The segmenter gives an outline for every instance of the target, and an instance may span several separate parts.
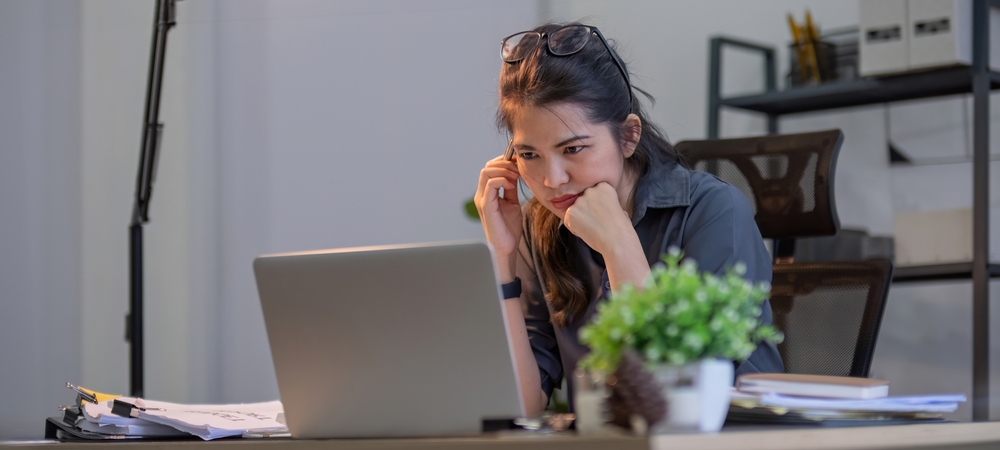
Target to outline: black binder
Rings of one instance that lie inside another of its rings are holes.
[[[201,440],[196,436],[192,435],[147,437],[139,435],[105,434],[96,433],[81,429],[75,424],[80,420],[85,420],[77,407],[66,408],[64,417],[50,417],[45,420],[45,438],[58,440],[64,442],[98,441],[134,441],[139,440],[148,441],[171,440]]]

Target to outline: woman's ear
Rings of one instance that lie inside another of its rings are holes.
[[[639,143],[641,134],[642,126],[640,118],[635,114],[629,114],[626,119],[623,125],[622,141],[623,156],[627,158],[631,157],[634,153]]]

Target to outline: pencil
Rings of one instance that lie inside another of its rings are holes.
[[[818,33],[815,27],[809,10],[807,8],[805,15],[805,26],[803,32],[806,43],[807,62],[810,67],[811,77],[814,83],[820,83],[821,79],[817,55],[817,48],[819,41]]]
[[[788,24],[792,35],[796,57],[796,63],[798,72],[797,81],[803,84],[808,77],[809,70],[805,45],[806,45],[802,30],[797,25],[794,20],[793,16],[789,13],[787,17]]]

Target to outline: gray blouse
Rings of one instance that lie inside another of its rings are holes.
[[[752,207],[744,194],[736,188],[707,173],[690,170],[665,157],[651,162],[647,172],[638,182],[631,219],[649,264],[660,263],[662,254],[671,246],[679,247],[686,256],[698,261],[699,269],[720,275],[737,262],[742,262],[747,266],[746,278],[752,282],[771,281],[772,262],[755,222]],[[530,344],[539,367],[542,388],[549,396],[564,374],[573,374],[579,359],[589,351],[578,339],[578,329],[594,315],[597,304],[605,299],[610,288],[607,272],[600,254],[591,250],[585,243],[562,227],[561,231],[570,244],[576,247],[583,280],[590,283],[594,294],[587,311],[580,319],[571,321],[565,328],[554,325],[550,320],[550,305],[545,301],[546,289],[535,269],[539,262],[530,245],[530,216],[526,215],[516,274],[522,279],[522,305]],[[763,342],[746,361],[736,362],[736,374],[759,372],[783,372],[782,361],[775,345]],[[769,303],[765,301],[761,318],[764,323],[770,324],[773,317]],[[568,383],[571,411],[573,406],[572,383]]]

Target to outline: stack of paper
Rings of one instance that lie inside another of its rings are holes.
[[[956,411],[958,403],[966,401],[966,396],[959,394],[894,397],[886,397],[867,399],[844,399],[796,396],[771,393],[763,394],[746,393],[734,389],[731,394],[731,404],[727,421],[738,422],[792,424],[808,424],[826,426],[847,426],[921,422],[942,420],[942,413]]]
[[[189,405],[122,397],[117,400],[141,406],[136,411],[138,417],[130,418],[112,414],[113,400],[97,403],[84,404],[84,415],[89,427],[93,428],[116,427],[108,430],[121,430],[127,435],[162,436],[171,434],[154,434],[172,432],[176,434],[187,433],[209,440],[224,437],[241,435],[247,432],[270,432],[287,431],[286,426],[278,420],[283,413],[281,401],[247,404],[213,405]]]
[[[736,389],[732,390],[728,420],[738,422],[799,424],[810,424],[828,426],[845,426],[893,423],[909,423],[917,421],[942,420],[942,414],[957,410],[959,403],[967,400],[963,394],[926,395],[899,397],[889,397],[889,381],[866,378],[809,375],[760,373],[740,376],[736,381]]]
[[[188,434],[175,428],[141,419],[118,416],[111,413],[111,406],[113,399],[98,403],[85,403],[83,409],[83,420],[79,420],[76,424],[80,429],[104,435],[120,435],[154,437],[183,436]]]
[[[798,409],[857,411],[918,413],[935,413],[954,412],[958,407],[958,403],[966,401],[965,395],[957,394],[887,397],[868,399],[839,399],[791,396],[771,393],[760,396],[759,405]]]

